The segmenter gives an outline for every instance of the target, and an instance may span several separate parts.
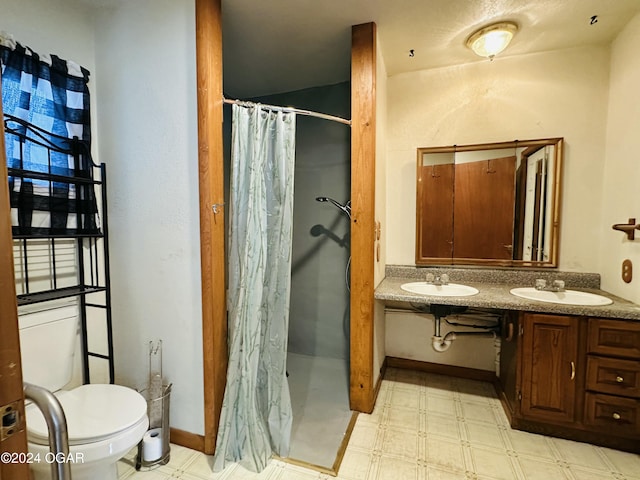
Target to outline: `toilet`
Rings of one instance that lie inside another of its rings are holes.
[[[69,441],[69,454],[65,459],[70,465],[73,480],[117,480],[117,462],[135,446],[139,443],[148,428],[147,403],[143,396],[134,390],[123,386],[108,384],[89,384],[70,389],[62,390],[71,381],[73,373],[74,348],[77,336],[79,314],[77,305],[68,305],[53,309],[21,314],[19,318],[23,381],[43,387],[53,392],[60,402],[66,418]],[[51,462],[54,457],[49,451],[48,430],[44,417],[35,404],[27,404],[26,411],[28,450],[35,462],[30,464],[35,480],[49,480],[51,476]]]

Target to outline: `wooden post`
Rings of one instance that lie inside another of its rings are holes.
[[[198,138],[201,259],[202,281],[202,315],[204,388],[204,422],[205,426],[204,443],[204,453],[211,454],[214,450],[226,379],[227,359],[227,324],[225,274],[225,232],[223,164],[222,56],[221,0],[196,0],[196,48],[197,70]]]
[[[376,25],[372,23],[353,26],[352,31],[351,72],[352,131],[351,136],[351,193],[352,209],[351,242],[352,261],[351,265],[350,324],[350,405],[352,410],[370,413],[374,405],[373,362],[374,261],[375,175],[376,109]]]

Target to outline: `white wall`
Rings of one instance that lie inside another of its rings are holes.
[[[444,352],[436,352],[432,347],[432,338],[434,334],[434,320],[431,314],[418,314],[411,312],[389,311],[386,315],[386,352],[387,356],[440,364],[477,369],[492,372],[496,371],[496,360],[498,353],[496,349],[496,341],[490,337],[479,337],[461,336],[456,339],[448,350]],[[451,327],[441,320],[441,336],[445,336],[449,331],[469,331],[471,328]]]
[[[164,375],[174,384],[171,401],[171,425],[195,433],[203,433],[203,402],[197,154],[195,56],[195,9],[193,0],[174,1],[145,0],[123,3],[117,9],[97,11],[68,0],[23,0],[19,2],[0,0],[0,29],[13,35],[16,40],[40,53],[52,53],[80,64],[91,72],[90,81],[94,160],[107,162],[109,181],[109,212],[116,382],[138,388],[144,385],[148,364],[147,345],[149,340],[164,339]]]
[[[387,264],[415,264],[416,148],[558,137],[565,137],[563,192],[559,262],[560,269],[575,271],[596,272],[599,267],[598,253],[603,229],[601,220],[607,103],[609,56],[607,48],[590,47],[515,57],[498,58],[492,61],[396,75],[388,78],[387,243]],[[431,347],[433,320],[431,316],[389,313],[386,317],[386,355],[485,370],[494,370],[496,353],[493,340],[488,338],[460,338],[446,353],[435,353]]]
[[[203,389],[198,191],[195,40],[195,9],[193,0],[139,0],[120,4],[119,8],[99,10],[95,20],[96,75],[99,79],[97,124],[100,137],[100,159],[107,164],[109,179],[109,213],[116,376],[116,382],[136,387],[144,386],[148,369],[148,344],[149,340],[163,339],[164,375],[173,385],[171,401],[171,426],[197,434],[203,434]]]
[[[605,159],[603,207],[603,214],[598,223],[603,232],[600,248],[601,261],[599,270],[602,276],[602,288],[606,290],[640,304],[640,291],[637,278],[627,285],[621,278],[621,264],[624,259],[631,259],[634,263],[637,277],[640,267],[640,232],[636,232],[636,239],[630,242],[622,232],[612,230],[611,225],[618,223],[626,223],[629,218],[635,218],[640,222],[640,162],[638,156],[638,133],[640,129],[640,59],[637,49],[640,44],[640,15],[636,15],[616,39],[612,46],[608,118]]]
[[[557,137],[565,137],[564,173],[559,262],[562,270],[596,272],[599,266],[598,256],[602,227],[600,222],[603,196],[602,180],[607,111],[609,55],[606,47],[586,47],[567,50],[503,58],[464,65],[399,74],[388,78],[387,238],[387,264],[415,264],[416,148],[427,147]]]
[[[88,69],[91,73],[89,83],[90,92],[95,92],[99,83],[95,73],[95,51],[93,29],[93,10],[81,4],[75,5],[66,0],[49,0],[45,2],[37,0],[0,0],[0,30],[12,35],[16,41],[38,53],[49,53],[54,54],[65,60],[70,60]],[[94,94],[91,98],[90,106],[93,120],[96,112],[96,99]],[[97,152],[97,135],[93,134],[93,152]]]
[[[92,13],[92,9],[79,5],[73,5],[67,0],[49,0],[45,2],[38,0],[0,0],[0,30],[13,35],[15,40],[39,53],[52,53],[66,60],[72,60],[86,68],[93,74],[90,78],[90,85],[95,85],[95,58]]]

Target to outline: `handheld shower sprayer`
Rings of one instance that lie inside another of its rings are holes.
[[[344,205],[329,197],[316,197],[316,201],[321,202],[328,202],[332,203],[335,207],[339,209],[346,215],[351,219],[351,203],[349,199]]]
[[[316,201],[321,202],[328,202],[332,204],[341,211],[351,220],[351,202],[349,199],[344,205],[329,197],[316,197]],[[350,274],[351,254],[349,257],[345,270],[345,283],[348,291],[350,292]]]

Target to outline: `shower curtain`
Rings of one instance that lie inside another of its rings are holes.
[[[227,378],[214,459],[214,471],[221,471],[228,463],[237,462],[251,471],[262,471],[274,452],[281,456],[288,456],[292,419],[292,411],[286,372],[291,266],[295,137],[296,114],[253,104],[233,105],[229,268],[229,330],[230,348]]]

